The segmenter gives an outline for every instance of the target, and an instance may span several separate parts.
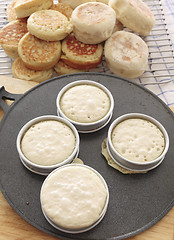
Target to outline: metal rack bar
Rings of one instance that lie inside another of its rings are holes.
[[[157,73],[155,76],[155,74],[152,76],[143,76],[140,78],[145,78],[158,77],[158,78],[165,77],[169,77],[169,75],[167,74],[163,74],[159,75],[161,74],[157,75]],[[171,74],[170,77],[173,77],[174,75],[174,74]],[[149,83],[148,82],[148,84],[149,84]]]

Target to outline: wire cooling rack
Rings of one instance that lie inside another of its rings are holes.
[[[147,43],[149,50],[148,68],[145,72],[140,78],[135,79],[131,80],[143,85],[153,91],[157,95],[162,98],[167,105],[171,105],[174,104],[174,97],[173,102],[168,100],[164,93],[169,90],[168,88],[163,90],[161,86],[165,84],[172,84],[172,91],[174,95],[174,56],[173,47],[170,34],[169,34],[164,12],[163,7],[162,0],[143,0],[150,8],[155,18],[155,25],[152,30],[149,36],[143,38],[146,43]],[[8,57],[5,53],[1,47],[0,49],[0,75],[5,75],[12,76],[12,63],[13,63],[12,59]],[[6,9],[8,5],[11,1],[10,0],[4,1],[5,0],[0,0],[0,29],[8,23],[8,20],[6,14]],[[105,60],[103,55],[102,63],[95,69],[90,70],[96,72],[100,72],[111,73],[106,64]],[[152,85],[158,85],[155,87]]]
[[[153,85],[153,83],[164,83],[172,81],[174,76],[174,56],[172,44],[166,23],[163,8],[161,1],[158,1],[146,0],[146,2],[150,8],[153,13],[154,14],[156,23],[150,35],[150,36],[145,37],[144,39],[148,46],[149,50],[149,69],[141,76],[142,83],[145,83],[146,79],[148,79],[148,83],[149,85],[151,80]]]

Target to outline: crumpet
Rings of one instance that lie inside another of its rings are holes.
[[[30,16],[33,13],[40,10],[48,9],[52,6],[53,2],[53,0],[16,0],[15,3],[14,7],[16,14],[18,18],[22,18]]]
[[[7,17],[9,22],[13,21],[17,19],[17,17],[14,7],[16,0],[12,1],[7,7],[6,11]]]
[[[57,61],[59,62],[54,66],[54,69],[58,75],[61,75],[75,73],[87,71],[85,70],[73,68],[66,64],[61,60]]]
[[[102,44],[85,44],[77,40],[74,35],[70,34],[67,38],[63,40],[62,45],[62,50],[63,54],[61,55],[61,59],[68,65],[74,68],[81,69],[89,69],[94,68],[99,64],[101,63],[103,51],[103,48]]]
[[[61,53],[61,45],[60,41],[50,42],[45,41],[37,38],[31,34],[27,32],[20,41],[18,47],[18,51],[19,55],[26,66],[27,67],[34,70],[43,70],[51,68],[57,63],[60,57]]]
[[[52,77],[53,71],[53,69],[52,68],[47,70],[38,71],[36,70],[32,70],[26,67],[21,59],[18,57],[13,63],[12,68],[12,72],[15,78],[17,78],[30,81],[42,82]]]
[[[116,19],[116,15],[114,10],[109,6],[105,4],[98,2],[87,2],[89,3],[82,4],[75,8],[73,12],[71,17],[71,21],[73,25],[73,31],[76,38],[80,41],[89,44],[95,44],[100,43],[104,41],[110,37],[113,31],[115,25]]]
[[[96,2],[96,0],[59,0],[59,3],[64,3],[69,5],[74,9],[78,6],[84,3],[89,2]]]
[[[131,174],[142,173],[146,173],[146,171],[142,172],[132,171],[134,170],[128,170],[122,167],[115,162],[111,157],[108,152],[107,147],[107,139],[103,139],[105,140],[102,142],[101,148],[102,148],[101,152],[102,154],[105,158],[108,164],[109,165],[115,169],[119,171],[124,174]]]
[[[120,31],[124,29],[122,28],[124,28],[122,23],[116,19],[116,21],[113,31],[114,34],[116,31]]]
[[[111,134],[111,141],[114,149],[124,158],[132,162],[138,163],[142,163],[154,161],[156,159],[161,156],[164,151],[165,145],[165,139],[164,135],[160,129],[155,124],[148,120],[136,117],[125,119],[118,123],[114,127]]]
[[[34,13],[28,18],[27,25],[28,31],[33,35],[40,39],[47,41],[56,41],[64,39],[71,31],[72,33],[72,25],[68,20],[66,16],[55,10],[42,10]]]
[[[73,10],[68,4],[64,3],[59,3],[57,4],[53,4],[51,8],[50,9],[58,11],[64,15],[65,15],[69,20],[72,14]]]
[[[18,44],[21,38],[28,32],[27,28],[27,24],[26,21],[22,20],[16,20],[14,21],[13,21],[4,26],[0,31],[0,43],[2,47],[8,56],[12,58],[16,58],[18,55]]]
[[[122,77],[129,78],[136,78],[143,74],[146,69],[147,69],[148,63],[148,48],[145,42],[138,36],[136,34],[124,31],[117,31],[105,42],[104,51],[106,62],[107,63],[110,70],[117,75]]]
[[[101,2],[108,5],[109,0],[97,0],[97,2]]]
[[[109,6],[110,6],[115,10],[117,17],[118,20],[124,25],[131,30],[143,36],[145,36],[149,35],[155,23],[155,20],[153,15],[149,7],[141,0],[109,0]]]

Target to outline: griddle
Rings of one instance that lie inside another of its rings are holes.
[[[88,240],[115,240],[127,238],[135,235],[147,229],[156,223],[172,208],[174,201],[174,136],[173,132],[174,128],[174,115],[170,109],[155,95],[147,89],[130,81],[109,74],[99,73],[77,73],[53,78],[38,85],[22,95],[11,94],[7,92],[2,88],[0,92],[1,101],[0,105],[6,113],[0,125],[0,186],[3,194],[11,206],[21,217],[34,226],[42,231],[61,239]],[[73,81],[86,79],[96,81],[107,87],[113,95],[115,104],[113,116],[109,124],[99,131],[87,134],[80,134],[80,150],[79,157],[83,160],[85,164],[95,168],[105,179],[108,185],[110,197],[107,213],[98,226],[87,232],[79,234],[72,234],[64,233],[54,228],[47,222],[42,213],[40,203],[40,189],[45,177],[31,172],[24,167],[19,158],[16,148],[16,138],[19,131],[24,124],[30,120],[38,116],[50,114],[57,115],[56,102],[57,95],[61,88]],[[145,174],[131,174],[125,175],[116,170],[108,165],[101,153],[101,146],[102,142],[107,136],[108,129],[113,120],[123,114],[131,112],[144,113],[157,119],[166,129],[169,135],[170,143],[169,150],[163,162],[157,168],[150,171]],[[10,107],[6,105],[2,99],[13,99],[14,103]]]

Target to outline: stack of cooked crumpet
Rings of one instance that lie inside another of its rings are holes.
[[[75,0],[59,0],[59,4],[54,4],[53,0],[14,0],[8,6],[6,11],[9,23],[0,30],[0,44],[8,56],[14,59],[12,70],[14,76],[21,79],[42,82],[52,77],[54,71],[59,75],[77,72],[84,72],[97,67],[101,62],[104,53],[106,62],[111,72],[119,76],[127,78],[135,78],[141,76],[147,68],[148,64],[148,48],[141,36],[145,36],[149,35],[155,23],[154,16],[146,4],[141,0],[103,0],[99,1]],[[123,30],[124,28],[129,30]]]

